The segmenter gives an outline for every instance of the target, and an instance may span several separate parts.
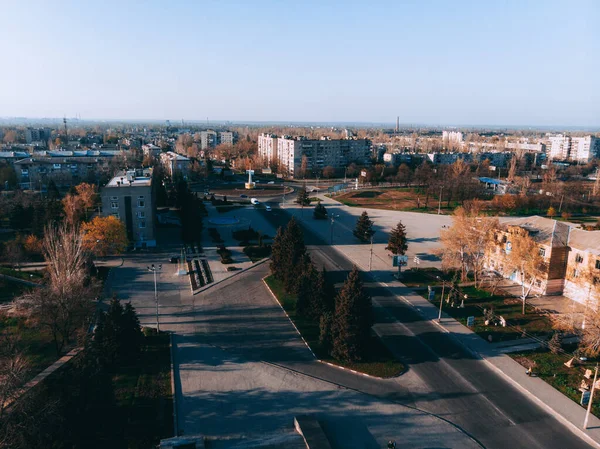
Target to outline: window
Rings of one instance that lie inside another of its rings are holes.
[[[28,169],[22,169],[21,172],[23,176],[28,176]]]
[[[118,197],[116,196],[111,196],[110,199],[112,201],[118,201]]]
[[[144,228],[146,227],[146,223],[145,220],[143,220],[139,222],[139,228]]]
[[[114,209],[118,209],[119,207],[119,205],[117,201],[111,201],[111,208]]]
[[[61,168],[61,164],[59,164],[55,163],[54,165],[53,163],[53,168],[55,169],[59,169]]]
[[[141,196],[138,196],[138,200],[144,200],[144,196],[143,195],[139,195]]]
[[[145,211],[138,211],[137,213],[137,217],[140,218],[145,218]]]
[[[572,277],[574,278],[578,278],[579,276],[579,270],[577,269],[573,269],[572,272]]]
[[[112,212],[112,216],[117,217],[115,218],[120,219],[119,213],[117,212],[113,213]]]
[[[596,269],[600,269],[600,259],[597,259],[595,262],[595,267]]]
[[[543,257],[547,256],[546,255],[546,251],[545,248],[540,248],[539,251],[539,255]]]
[[[144,206],[145,208],[145,201],[143,200],[138,200],[137,203],[137,207],[143,208]]]
[[[575,258],[576,263],[582,263],[583,261],[583,256],[582,258],[581,254],[577,254]]]

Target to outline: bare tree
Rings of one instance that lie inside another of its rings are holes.
[[[46,227],[44,239],[42,248],[44,257],[47,263],[47,271],[49,275],[49,288],[58,294],[63,295],[70,292],[72,288],[82,285],[85,281],[86,277],[85,265],[87,256],[84,249],[82,232],[77,228],[72,228],[64,225],[51,225]]]
[[[509,234],[507,244],[507,248],[504,255],[505,269],[509,272],[516,272],[521,286],[522,313],[525,314],[525,310],[526,300],[535,284],[541,282],[545,268],[545,263],[544,259],[540,253],[540,247],[528,233],[525,229],[519,228],[512,230]]]
[[[16,397],[24,381],[28,371],[29,363],[21,350],[19,337],[4,331],[0,336],[0,419],[3,417],[4,411]]]

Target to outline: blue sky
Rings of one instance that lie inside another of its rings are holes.
[[[391,122],[435,124],[600,126],[600,1],[500,1],[401,1],[226,0],[166,1],[70,1],[0,0],[0,116],[59,117],[80,114],[82,118],[186,120],[279,121]]]

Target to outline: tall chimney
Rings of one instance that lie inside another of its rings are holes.
[[[398,133],[399,131],[399,116],[397,116],[396,128],[395,132]]]

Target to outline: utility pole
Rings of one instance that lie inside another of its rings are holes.
[[[333,243],[333,231],[334,221],[334,217],[332,214],[331,218],[330,231],[330,244],[332,247]]]
[[[561,200],[559,206],[559,212],[558,210],[559,214],[561,211],[564,197],[564,193],[561,197]]]
[[[369,273],[371,270],[372,266],[373,248],[373,236],[371,236],[370,239],[370,250],[369,267]]]
[[[285,178],[283,181],[283,201],[282,206],[285,207]]]
[[[593,396],[594,394],[597,377],[598,371],[598,364],[596,364],[595,370],[594,377],[591,389],[590,396],[587,409],[583,426],[583,429],[586,430],[587,428],[590,413],[592,406]]]
[[[159,307],[157,291],[157,276],[156,278],[157,271],[161,271],[162,267],[162,264],[159,264],[157,268],[153,263],[152,265],[147,267],[148,271],[149,271],[153,272],[154,280],[155,301],[156,307],[156,320],[157,332],[160,332],[159,321]]]
[[[440,305],[438,317],[438,322],[441,322],[442,313],[442,309],[444,297],[445,289],[445,281],[443,278],[442,281],[443,282],[442,291],[440,301]]]
[[[442,194],[443,186],[441,186],[440,189],[440,193],[438,207],[438,215],[442,214],[441,213],[441,208]]]

